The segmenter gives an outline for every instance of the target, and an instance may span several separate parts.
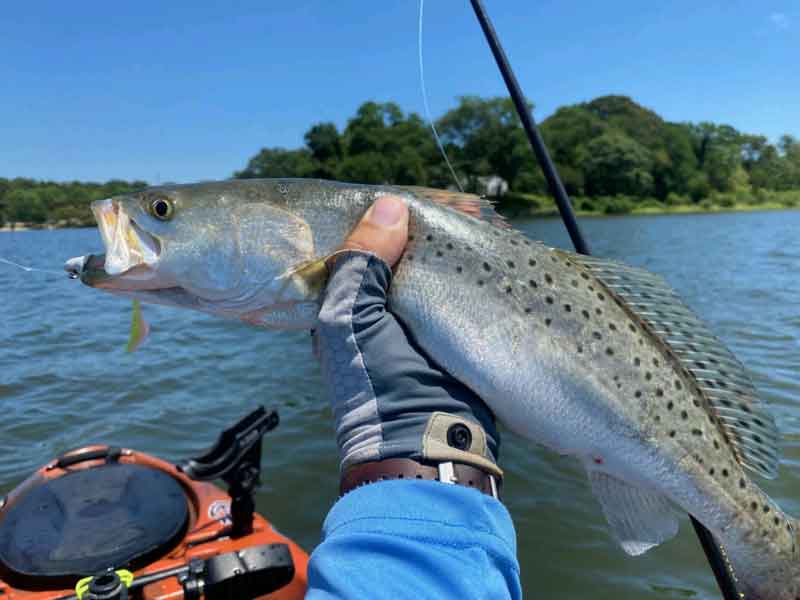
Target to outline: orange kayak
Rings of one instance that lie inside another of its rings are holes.
[[[256,598],[299,599],[305,595],[308,556],[297,544],[274,529],[268,520],[253,511],[252,491],[258,483],[262,435],[277,424],[277,414],[259,409],[222,434],[217,444],[203,457],[177,465],[134,450],[96,445],[73,450],[43,466],[0,502],[0,598],[7,600],[121,600],[139,598],[146,600],[211,600]],[[229,486],[228,493],[207,480],[225,479]]]

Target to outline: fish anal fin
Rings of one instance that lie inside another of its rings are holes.
[[[667,498],[660,494],[634,486],[608,474],[594,470],[587,470],[592,491],[599,502],[610,527],[612,534],[626,553],[635,556],[640,555],[676,535],[679,527],[676,512]]]
[[[739,463],[765,477],[774,478],[777,474],[779,459],[779,436],[775,422],[765,402],[761,400],[744,367],[714,334],[683,302],[671,287],[659,276],[639,268],[632,267],[602,258],[588,257],[562,252],[569,260],[586,268],[620,303],[623,308],[661,343],[689,379],[693,381],[705,401],[704,406],[729,441]]]
[[[417,186],[395,186],[401,189],[425,198],[442,205],[450,207],[463,213],[501,228],[510,228],[509,224],[502,216],[497,213],[491,200],[477,195],[460,192]]]

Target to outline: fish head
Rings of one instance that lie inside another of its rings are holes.
[[[92,256],[83,262],[79,276],[84,284],[116,294],[147,302],[188,308],[279,328],[305,328],[313,326],[318,311],[319,287],[309,285],[306,278],[294,276],[294,268],[312,258],[314,244],[308,223],[278,203],[246,196],[233,182],[227,186],[221,183],[163,186],[93,202],[91,206],[106,249],[105,255]]]

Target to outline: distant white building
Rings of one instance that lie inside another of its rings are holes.
[[[477,178],[479,186],[480,193],[490,197],[499,197],[505,195],[509,189],[508,183],[502,178],[496,175],[492,175],[488,176],[482,176]]]

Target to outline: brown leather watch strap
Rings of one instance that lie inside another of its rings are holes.
[[[456,484],[474,488],[486,494],[498,499],[502,481],[495,476],[471,465],[449,462],[434,464],[425,464],[412,459],[402,458],[390,458],[382,460],[367,462],[350,467],[343,473],[340,483],[340,494],[343,495],[357,487],[382,480],[411,479],[433,480]]]

